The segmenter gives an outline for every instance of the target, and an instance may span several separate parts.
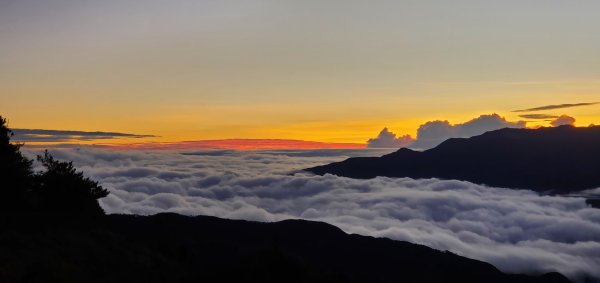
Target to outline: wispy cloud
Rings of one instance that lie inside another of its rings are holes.
[[[81,141],[101,140],[123,138],[142,138],[157,137],[153,135],[142,135],[125,133],[111,132],[103,132],[97,131],[93,132],[83,131],[57,130],[33,129],[11,129],[14,133],[12,140],[20,142],[58,142]]]
[[[524,112],[537,111],[550,110],[567,108],[585,106],[589,106],[599,104],[599,102],[592,102],[590,103],[583,103],[565,104],[549,105],[531,108],[511,111],[514,112]]]
[[[519,115],[519,117],[529,119],[543,119],[541,120],[550,119],[554,119],[559,117],[561,117],[557,115],[543,114],[522,114],[524,115]]]

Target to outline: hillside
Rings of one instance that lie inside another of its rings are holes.
[[[174,214],[161,214],[152,216],[109,215],[94,225],[60,222],[50,219],[38,219],[35,226],[29,221],[11,221],[2,223],[4,228],[0,232],[0,281],[5,282],[236,282],[500,282],[570,282],[559,273],[551,273],[538,277],[504,274],[489,264],[406,242],[347,234],[335,227],[324,223],[296,220],[268,223],[228,220],[204,216],[190,217]]]
[[[534,190],[539,192],[568,193],[600,187],[600,174],[596,174],[600,166],[600,127],[596,126],[592,127],[578,128],[570,126],[562,126],[554,128],[526,129],[515,129],[507,128],[489,132],[469,138],[456,138],[447,140],[435,148],[421,152],[403,148],[395,152],[381,157],[365,158],[350,158],[344,161],[307,169],[306,170],[320,175],[329,174],[354,178],[372,178],[377,176],[423,178],[457,179],[492,186]]]

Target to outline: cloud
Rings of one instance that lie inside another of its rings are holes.
[[[556,119],[551,121],[550,124],[555,127],[565,125],[569,125],[573,126],[576,120],[575,118],[562,114],[564,115],[562,115]]]
[[[428,149],[436,146],[447,139],[452,138],[465,138],[482,134],[486,132],[503,128],[523,128],[527,125],[525,121],[511,122],[502,117],[497,114],[492,114],[490,115],[482,115],[465,123],[452,125],[447,121],[430,121],[420,126],[417,131],[417,140],[409,147],[417,149]]]
[[[449,121],[442,121],[440,120],[427,122],[419,127],[417,131],[417,138],[413,139],[410,135],[406,135],[399,137],[385,128],[380,132],[377,138],[369,139],[367,143],[369,148],[392,148],[409,147],[414,149],[423,150],[435,147],[444,141],[450,138],[465,138],[486,133],[484,132],[505,128],[525,128],[526,121],[511,122],[502,117],[497,114],[491,114],[489,115],[483,115],[461,124],[452,125]]]
[[[152,214],[166,211],[192,215],[211,215],[220,217],[261,221],[275,221],[293,218],[301,218],[332,223],[347,232],[414,242],[492,263],[503,271],[518,273],[537,273],[557,270],[575,279],[581,279],[584,274],[600,277],[600,210],[589,207],[581,197],[544,196],[527,190],[514,190],[482,186],[454,180],[395,178],[380,177],[367,180],[350,179],[331,175],[317,176],[301,173],[299,169],[342,160],[350,156],[382,154],[383,150],[352,150],[316,152],[309,150],[302,154],[297,150],[288,155],[278,151],[232,151],[222,154],[182,154],[166,151],[110,151],[83,147],[79,149],[50,150],[58,158],[71,160],[89,176],[101,182],[112,193],[100,203],[110,213]],[[25,147],[29,155],[37,152]]]
[[[559,117],[561,117],[557,115],[543,114],[522,114],[524,115],[519,115],[519,117],[529,119],[543,119],[541,120],[548,119],[554,119]]]
[[[593,102],[589,103],[580,103],[568,104],[548,105],[544,106],[525,109],[511,111],[514,112],[530,112],[537,111],[550,110],[567,108],[585,106],[589,106],[599,104],[599,102]]]
[[[12,129],[14,135],[11,139],[18,142],[58,142],[81,141],[87,141],[108,139],[127,138],[140,138],[157,137],[152,135],[142,135],[122,133],[112,132],[97,132],[75,131],[54,130],[32,129]]]
[[[410,135],[406,135],[398,137],[394,133],[390,132],[387,128],[384,128],[379,134],[377,138],[372,138],[367,141],[367,148],[398,148],[405,147],[413,143],[414,139]]]

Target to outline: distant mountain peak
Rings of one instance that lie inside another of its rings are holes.
[[[468,138],[450,138],[434,148],[420,152],[404,148],[379,158],[351,158],[344,161],[305,169],[316,174],[331,174],[355,178],[371,178],[379,176],[396,177],[455,179],[486,185],[519,189],[529,189],[541,192],[567,193],[600,187],[600,174],[596,173],[600,165],[600,126],[578,127],[565,125],[556,127],[546,127],[535,129],[504,128]]]

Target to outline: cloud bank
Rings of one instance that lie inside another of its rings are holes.
[[[461,124],[451,124],[447,121],[430,121],[420,126],[417,131],[417,139],[410,147],[417,149],[428,149],[436,146],[447,139],[452,138],[466,138],[482,134],[489,131],[505,128],[525,128],[526,122],[522,121],[514,122],[507,121],[504,117],[502,117],[497,114],[493,114],[489,115],[482,115],[476,118]]]
[[[393,133],[388,130],[388,128],[384,128],[379,134],[378,137],[367,140],[367,148],[399,148],[408,146],[414,142],[414,139],[410,135],[406,135],[398,137]]]
[[[227,151],[190,152],[183,154],[165,151],[156,152],[132,152],[100,150],[82,148],[52,151],[57,158],[71,160],[89,176],[101,182],[112,193],[100,202],[108,213],[152,214],[167,211],[193,215],[211,215],[228,218],[266,221],[299,218],[322,221],[338,226],[347,232],[410,241],[489,262],[504,271],[535,273],[558,271],[578,280],[586,274],[600,277],[600,210],[588,207],[582,197],[541,196],[531,191],[488,187],[452,180],[389,178],[382,177],[368,180],[358,180],[327,175],[321,176],[293,173],[300,169],[339,160],[352,156],[379,155],[387,152],[382,150],[259,151],[251,152]]]
[[[124,133],[110,132],[101,132],[73,131],[55,130],[33,129],[12,129],[14,135],[11,139],[17,142],[59,142],[82,141],[103,140],[107,139],[128,138],[140,138],[157,137],[152,135],[141,135]]]
[[[576,119],[567,115],[562,115],[551,121],[550,124],[555,127],[561,126],[564,125],[569,125],[573,126],[576,120]]]
[[[368,139],[368,148],[395,148],[408,147],[419,150],[424,150],[432,148],[438,145],[449,138],[466,138],[482,134],[488,131],[496,130],[504,128],[526,128],[526,121],[511,122],[502,117],[497,114],[491,114],[489,115],[483,115],[461,124],[452,124],[447,121],[436,120],[427,122],[419,127],[417,131],[417,138],[414,139],[409,135],[402,136],[397,138],[396,135],[385,128],[380,132],[377,138]]]

